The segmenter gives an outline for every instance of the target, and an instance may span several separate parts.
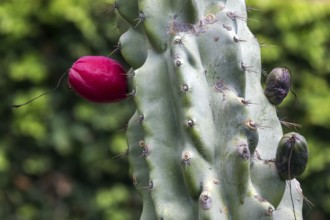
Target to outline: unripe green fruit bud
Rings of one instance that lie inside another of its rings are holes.
[[[290,72],[287,68],[283,67],[279,67],[272,70],[270,74],[268,76],[266,82],[266,87],[264,92],[270,102],[275,105],[279,105],[284,99],[287,95],[290,90],[291,85],[291,81]]]
[[[308,160],[308,150],[307,143],[304,137],[299,134],[294,132],[291,132],[284,135],[280,141],[277,148],[276,159],[276,167],[281,178],[285,180],[290,180],[302,174],[306,167]]]

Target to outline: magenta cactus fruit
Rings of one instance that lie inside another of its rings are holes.
[[[304,137],[299,134],[294,132],[291,132],[284,135],[281,139],[278,145],[276,155],[276,161],[275,163],[279,174],[282,179],[286,180],[290,180],[302,174],[306,167],[308,160],[308,150],[307,143]]]
[[[100,103],[110,103],[114,102],[119,101],[127,97],[127,83],[125,71],[121,65],[116,61],[110,58],[102,56],[83,56],[76,61],[72,66],[69,71],[69,75],[68,80],[70,87],[82,97],[90,101]]]
[[[287,95],[290,89],[291,85],[291,81],[290,72],[287,68],[283,67],[278,67],[280,68],[274,68],[268,76],[266,82],[265,94],[270,102],[275,105],[277,105],[281,104],[284,99]]]

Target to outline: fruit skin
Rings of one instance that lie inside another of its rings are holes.
[[[268,76],[266,82],[265,94],[270,102],[275,105],[277,105],[281,104],[284,99],[287,95],[290,90],[291,84],[291,79],[290,72],[288,68],[282,67],[277,67],[279,68],[274,68]]]
[[[276,159],[275,163],[279,174],[282,179],[286,180],[290,180],[297,177],[303,173],[307,165],[308,159],[308,148],[307,143],[304,137],[299,134],[294,132],[291,132],[284,135],[280,141],[277,148]]]
[[[125,74],[125,71],[121,65],[116,61],[110,58],[102,56],[83,56],[78,59],[72,66],[69,70],[69,74],[68,78],[69,86],[77,93],[82,97],[92,102],[101,103],[111,103],[119,101],[127,97],[127,89],[128,87]]]

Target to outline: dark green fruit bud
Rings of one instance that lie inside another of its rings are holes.
[[[299,134],[294,132],[291,132],[284,135],[280,141],[277,148],[276,158],[276,162],[275,162],[278,173],[282,179],[286,180],[290,180],[302,174],[306,167],[308,160],[308,150],[307,143],[304,137]]]
[[[290,72],[287,68],[283,67],[279,67],[272,70],[270,74],[268,76],[266,82],[266,87],[264,92],[270,102],[275,105],[279,105],[284,99],[287,95],[290,89],[291,85],[291,79]]]

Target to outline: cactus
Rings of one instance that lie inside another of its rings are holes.
[[[270,93],[269,88],[264,93],[261,84],[260,48],[257,40],[247,27],[247,10],[244,0],[117,0],[114,4],[117,18],[123,26],[123,32],[119,40],[120,52],[131,68],[132,76],[132,89],[135,93],[133,99],[136,106],[136,112],[129,121],[127,132],[129,162],[135,186],[142,196],[143,206],[141,219],[267,219],[302,219],[302,207],[303,197],[297,179],[288,180],[282,179],[280,174],[284,173],[288,163],[282,162],[280,166],[282,170],[278,172],[275,157],[283,132],[273,104],[278,104],[283,100],[277,101],[269,100],[265,94]],[[307,162],[305,158],[300,161],[291,163],[304,168],[295,168],[300,171],[289,178],[295,177],[303,171]],[[266,81],[269,86],[274,79],[273,75]],[[286,95],[291,83],[285,82]],[[298,156],[286,158],[287,160],[299,160]],[[287,166],[288,173],[292,167]],[[307,145],[304,149],[307,154]]]

